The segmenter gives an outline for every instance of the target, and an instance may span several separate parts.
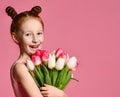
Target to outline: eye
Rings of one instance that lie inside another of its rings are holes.
[[[42,32],[38,32],[37,35],[42,35],[43,33]]]
[[[31,33],[26,33],[25,36],[31,36]]]

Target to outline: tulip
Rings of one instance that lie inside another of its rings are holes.
[[[48,51],[44,50],[41,50],[41,55],[42,61],[47,62],[49,58],[49,55]]]
[[[55,58],[55,54],[50,54],[48,62],[48,67],[49,69],[53,69],[55,66],[55,60],[56,62]]]
[[[29,72],[34,80],[37,86],[40,87],[40,85],[35,76],[33,71],[36,69],[33,63],[29,58],[26,62],[27,66],[27,67],[30,71]]]
[[[41,56],[41,50],[37,50],[35,53],[35,55],[40,56]]]
[[[61,48],[58,48],[55,52],[56,57],[58,58],[59,55],[64,52]]]
[[[59,54],[58,58],[64,58],[62,59],[66,60],[66,55],[63,51],[61,54]]]
[[[27,62],[27,66],[29,70],[33,71],[35,67],[32,61],[30,60],[25,61]]]
[[[41,63],[41,58],[37,55],[33,54],[35,55],[32,55],[31,60],[32,58],[33,63],[37,66],[41,64],[42,62]]]
[[[57,60],[55,68],[58,70],[62,70],[65,64],[65,59],[61,58],[57,58],[59,59]]]
[[[67,64],[68,68],[73,71],[75,70],[77,65],[78,65],[76,57],[72,57],[68,60]]]
[[[61,53],[58,57],[59,58],[63,58],[65,61],[66,64],[69,59],[69,57],[68,53],[63,53],[65,52]]]

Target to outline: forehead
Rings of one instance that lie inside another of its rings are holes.
[[[20,29],[25,31],[30,30],[43,30],[42,23],[38,20],[40,19],[34,18],[29,18],[25,20],[22,24],[20,28]]]

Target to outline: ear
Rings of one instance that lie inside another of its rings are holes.
[[[14,41],[14,42],[18,44],[19,43],[17,34],[14,32],[12,32],[12,38]]]

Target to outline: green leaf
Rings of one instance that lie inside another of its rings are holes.
[[[69,70],[66,76],[66,80],[65,78],[64,82],[60,88],[61,88],[63,91],[69,82],[70,82],[72,74]]]
[[[35,74],[31,71],[29,71],[36,84],[39,88],[41,85],[38,81],[34,75]]]
[[[41,66],[37,66],[37,69],[41,77],[42,84],[44,84],[44,76],[41,70]]]
[[[52,71],[52,82],[53,86],[55,86],[58,75],[58,71],[54,68]]]
[[[34,69],[36,76],[38,79],[41,85],[43,86],[44,84],[42,77],[37,68],[34,68]]]
[[[61,87],[63,84],[67,74],[68,70],[67,64],[59,73],[56,84],[55,86],[60,89],[61,89]]]
[[[41,65],[41,69],[44,75],[44,82],[47,84],[52,85],[50,76],[48,68],[44,65]]]

